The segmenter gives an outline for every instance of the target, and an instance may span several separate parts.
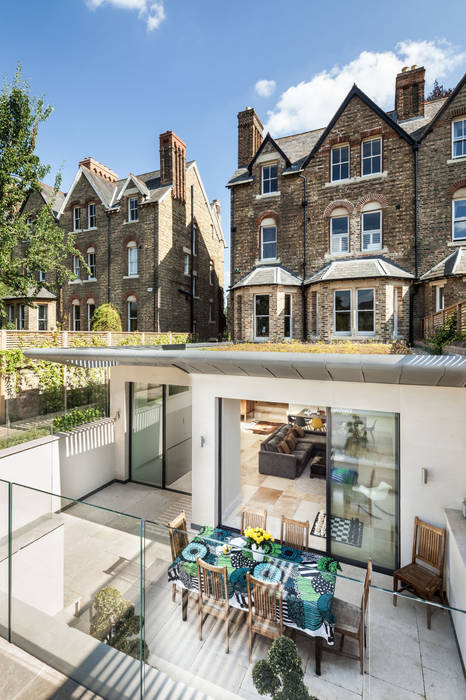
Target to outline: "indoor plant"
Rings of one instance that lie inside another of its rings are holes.
[[[254,560],[257,561],[262,561],[264,557],[264,552],[269,544],[275,540],[270,533],[259,527],[255,528],[249,527],[245,529],[244,534],[252,551]]]

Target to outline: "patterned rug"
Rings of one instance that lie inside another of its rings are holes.
[[[331,516],[331,539],[339,542],[360,548],[362,543],[363,528],[364,524],[357,518],[341,518],[337,516]],[[316,517],[311,530],[311,535],[326,538],[327,518],[325,511],[319,511]]]

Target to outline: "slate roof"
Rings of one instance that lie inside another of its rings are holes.
[[[41,287],[37,293],[38,294],[32,294],[32,287],[28,293],[27,298],[33,299],[50,300],[56,300],[56,296],[45,288],[46,287]],[[2,297],[3,300],[7,300],[22,299],[26,298],[25,296],[13,295],[7,295]]]
[[[405,120],[398,120],[396,110],[386,113],[395,121],[407,132],[415,138],[418,138],[444,105],[448,98],[444,97],[424,103],[424,115],[421,117],[416,117]]]
[[[387,259],[381,256],[375,256],[371,257],[356,258],[332,261],[311,275],[305,280],[305,284],[312,284],[325,281],[373,278],[379,278],[383,277],[392,278],[402,278],[413,279],[414,275]]]
[[[452,253],[421,276],[419,280],[431,280],[454,276],[466,276],[466,247],[459,247]]]
[[[60,210],[66,195],[65,193],[59,190],[55,191],[54,187],[51,186],[44,183],[40,183],[41,190],[41,194],[44,200],[49,206],[53,201],[53,209],[52,209],[54,216],[57,216]]]
[[[280,265],[261,265],[254,268],[243,277],[234,285],[230,288],[235,289],[248,286],[259,286],[276,284],[286,286],[300,286],[302,283],[302,278],[296,275]]]
[[[276,141],[292,163],[295,163],[309,153],[315,145],[326,128],[321,128],[301,133],[294,135],[277,138]]]

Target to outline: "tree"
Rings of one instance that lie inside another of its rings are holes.
[[[140,657],[140,628],[144,623],[144,619],[134,614],[134,605],[129,601],[123,598],[119,590],[112,587],[105,587],[98,592],[93,601],[93,607],[95,614],[91,621],[90,634],[97,639],[137,659]],[[145,661],[149,654],[149,649],[144,641],[143,646],[143,657]]]
[[[111,304],[101,304],[95,311],[92,320],[92,331],[105,331],[122,332],[122,324],[120,315],[118,309]]]
[[[254,686],[260,695],[270,695],[273,700],[318,700],[310,695],[303,681],[302,663],[297,651],[296,645],[289,637],[281,636],[272,643],[268,654],[268,658],[258,661],[253,668],[252,675]]]
[[[23,80],[19,64],[13,82],[6,81],[0,96],[0,295],[8,294],[24,297],[27,304],[32,304],[32,300],[42,285],[39,281],[39,271],[54,273],[55,282],[49,286],[56,292],[66,280],[74,278],[67,262],[70,255],[82,256],[74,247],[74,236],[65,233],[55,220],[51,204],[44,204],[38,213],[32,226],[27,223],[22,207],[30,193],[40,190],[40,184],[50,171],[50,166],[42,164],[35,150],[39,124],[47,120],[53,108],[45,104],[43,98],[31,97],[28,83]],[[59,189],[60,179],[58,175],[55,182],[55,191]]]
[[[451,88],[447,89],[442,85],[439,84],[437,80],[435,80],[432,88],[431,92],[425,100],[432,100],[441,98],[446,97],[451,94],[452,90]]]

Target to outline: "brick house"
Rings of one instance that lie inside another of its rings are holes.
[[[238,168],[228,183],[231,194],[231,273],[230,312],[232,336],[238,341],[280,340],[286,338],[331,340],[341,338],[390,340],[396,338],[411,340],[415,334],[414,317],[425,312],[419,302],[425,282],[418,277],[430,266],[421,264],[424,219],[419,215],[421,189],[428,191],[430,184],[422,179],[421,169],[435,157],[435,145],[430,146],[429,130],[439,113],[446,113],[439,123],[465,113],[462,81],[449,99],[424,101],[424,68],[413,67],[402,71],[396,78],[395,111],[386,113],[354,85],[326,128],[275,139],[269,134],[262,140],[263,125],[252,107],[238,114]],[[435,243],[431,261],[436,263],[452,252],[446,239]],[[434,176],[436,186],[443,187]]]
[[[75,233],[75,243],[87,264],[88,272],[77,257],[68,262],[76,277],[62,288],[61,322],[65,330],[90,330],[93,312],[98,305],[110,302],[119,309],[124,331],[156,331],[193,332],[201,339],[217,339],[224,330],[223,289],[224,242],[219,201],[209,202],[195,161],[186,162],[186,144],[170,130],[160,135],[160,169],[137,175],[131,173],[122,180],[108,167],[89,157],[80,162],[77,173],[58,213],[58,221],[65,231]]]

